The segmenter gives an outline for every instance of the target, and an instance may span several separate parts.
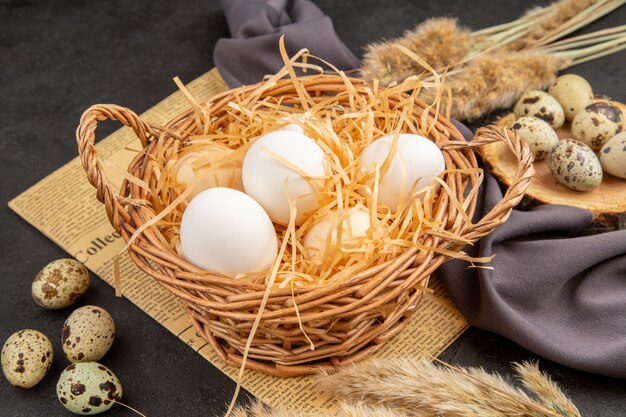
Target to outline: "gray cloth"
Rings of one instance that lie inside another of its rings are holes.
[[[472,325],[503,335],[539,355],[562,364],[594,373],[626,378],[626,230],[605,233],[589,236],[580,236],[593,220],[592,214],[586,210],[560,205],[541,205],[530,211],[513,211],[506,223],[484,238],[474,247],[464,249],[471,256],[485,256],[496,255],[491,264],[494,270],[468,268],[467,262],[453,260],[445,263],[437,272],[458,308]],[[476,221],[500,200],[503,194],[495,178],[487,172],[484,185],[480,190]],[[460,131],[471,140],[471,132],[463,127]]]
[[[454,302],[472,325],[501,334],[534,352],[556,362],[591,372],[626,378],[626,230],[581,237],[580,233],[592,222],[591,212],[567,206],[549,205],[538,207],[530,211],[513,211],[507,222],[466,252],[476,256],[497,255],[491,264],[495,270],[469,269],[467,263],[453,260],[444,264],[438,272]],[[290,14],[285,13],[285,1],[235,0],[222,2],[233,38],[219,40],[214,56],[217,67],[231,86],[256,83],[266,74],[276,72],[283,65],[278,50],[278,37],[285,32],[289,54],[305,47],[343,69],[358,68],[358,62],[336,36],[329,19],[307,0],[297,0]],[[503,197],[497,182],[487,171],[480,196],[476,220]],[[467,139],[473,135],[464,125],[454,121]]]
[[[278,49],[280,36],[285,35],[286,52],[291,56],[303,48],[308,48],[310,53],[331,63],[341,70],[353,69],[359,67],[359,61],[355,56],[341,41],[335,33],[332,22],[316,5],[307,0],[296,0],[291,9],[287,11],[287,0],[222,0],[221,3],[228,23],[232,38],[222,38],[217,42],[214,52],[214,62],[220,73],[229,86],[234,87],[253,84],[261,81],[264,75],[276,73],[284,65]]]

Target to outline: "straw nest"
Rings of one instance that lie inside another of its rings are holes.
[[[480,129],[472,142],[466,142],[456,128],[440,112],[437,101],[428,105],[415,98],[423,87],[445,92],[437,77],[431,85],[411,76],[400,85],[384,88],[340,73],[324,74],[319,67],[306,62],[306,50],[289,59],[284,52],[286,68],[260,84],[230,90],[198,105],[189,95],[191,109],[162,126],[153,125],[126,108],[113,105],[94,105],[83,114],[76,134],[82,163],[112,224],[126,240],[129,255],[137,265],[180,299],[197,329],[222,360],[283,377],[307,374],[357,361],[375,351],[405,327],[427,286],[430,274],[447,259],[460,258],[475,262],[460,250],[502,224],[522,196],[532,172],[532,158],[526,144],[505,128],[489,127]],[[327,174],[321,181],[321,209],[300,226],[275,226],[280,245],[279,258],[271,270],[254,276],[226,277],[204,271],[186,262],[179,248],[179,224],[190,193],[173,180],[182,156],[199,149],[214,149],[213,156],[195,163],[213,169],[230,163],[236,169],[250,143],[264,133],[288,123],[298,123],[326,152]],[[386,165],[371,178],[360,178],[355,166],[362,148],[381,135],[397,135],[402,132],[415,133],[431,139],[443,152],[447,169],[432,187],[405,201],[395,213],[376,204],[377,187]],[[478,167],[473,148],[496,141],[505,142],[520,164],[517,175],[505,196],[480,222],[472,223],[482,172]],[[143,147],[129,166],[119,193],[112,190],[93,145],[97,123],[106,119],[118,120],[133,129]],[[340,213],[339,231],[349,209],[359,206],[369,211],[372,224],[365,237],[346,246],[328,244],[322,258],[310,259],[302,249],[301,238],[317,220],[333,209]],[[314,75],[301,75],[306,69]]]

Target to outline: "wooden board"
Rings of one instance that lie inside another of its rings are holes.
[[[546,159],[534,162],[535,173],[525,194],[530,197],[542,203],[553,204],[563,204],[582,208],[592,211],[597,218],[604,214],[617,214],[626,212],[626,180],[604,173],[602,182],[597,188],[584,192],[572,190],[558,183],[549,170]],[[491,172],[507,185],[511,184],[517,165],[514,157],[504,143],[494,143],[480,148],[480,153],[484,161],[489,165]],[[567,122],[563,127],[556,130],[559,139],[571,138],[570,126]],[[515,116],[511,113],[499,119],[497,125],[506,126],[511,122],[515,120]]]

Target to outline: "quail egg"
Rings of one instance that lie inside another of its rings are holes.
[[[565,118],[563,109],[557,100],[547,93],[539,90],[534,90],[525,93],[519,98],[514,107],[514,113],[516,118],[527,116],[539,118],[544,120],[550,124],[553,128],[558,128],[563,125]]]
[[[51,343],[47,336],[37,330],[25,329],[14,333],[8,338],[3,347],[1,355],[1,363],[3,372],[7,380],[13,385],[25,388],[31,388],[42,380],[50,369],[53,357],[53,348]]]
[[[89,274],[84,265],[73,259],[60,259],[51,262],[43,268],[36,276],[31,287],[32,297],[36,303],[43,307],[51,309],[58,309],[67,307],[77,301],[86,291],[89,285]]]
[[[571,121],[574,117],[576,113],[592,102],[593,96],[592,86],[581,76],[574,74],[564,74],[556,79],[555,83],[549,88],[548,93],[558,101],[562,108],[567,121]]]
[[[605,142],[600,151],[600,162],[605,172],[620,178],[626,179],[626,132],[621,132]]]
[[[56,387],[58,399],[67,410],[76,414],[87,415],[99,414],[108,410],[117,401],[122,398],[122,386],[115,374],[106,367],[96,362],[86,362],[84,363],[75,363],[68,366],[61,374]]]
[[[558,182],[572,189],[579,191],[585,191],[590,190],[596,187],[601,183],[603,174],[600,162],[595,154],[588,146],[581,142],[569,139],[559,140],[557,145],[551,150],[548,156],[548,165],[551,172]]]
[[[599,150],[605,141],[614,136],[622,130],[622,112],[617,106],[605,101],[601,101],[590,104],[576,114],[572,123],[572,134],[574,138],[588,145],[594,150]]]
[[[559,139],[553,128],[546,122],[544,120],[533,117],[525,117],[527,116],[518,118],[512,125],[510,128],[523,138],[527,142],[534,157],[538,160],[546,157],[549,152],[557,143]]]
[[[107,311],[97,306],[88,305],[77,309],[68,317],[63,326],[62,335],[62,346],[66,356],[71,362],[85,362],[96,361],[103,357],[108,351],[112,344],[115,336],[115,328],[113,319]]]

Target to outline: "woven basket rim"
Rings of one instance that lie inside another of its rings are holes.
[[[265,326],[292,326],[297,320],[288,314],[297,300],[304,323],[323,322],[337,312],[346,327],[345,336],[318,335],[322,349],[309,355],[316,359],[308,365],[307,354],[299,348],[290,349],[292,336],[281,338],[279,330],[264,329],[278,339],[274,347],[266,348],[262,343],[248,361],[248,367],[279,376],[301,375],[350,363],[379,348],[386,340],[381,334],[405,326],[423,293],[419,286],[427,282],[431,272],[447,259],[445,255],[408,248],[395,258],[338,282],[326,282],[293,288],[294,296],[290,303],[292,288],[269,290],[270,298],[276,299],[275,310],[262,312],[261,319]],[[129,248],[129,253],[136,264],[181,299],[196,328],[216,351],[221,359],[235,364],[240,363],[240,334],[247,326],[240,327],[257,315],[245,312],[255,307],[266,290],[266,285],[243,282],[202,271],[180,258],[160,252],[155,246],[148,227]],[[171,142],[177,140],[185,141],[193,131],[193,109],[183,112],[162,127],[147,122],[128,109],[117,105],[92,105],[82,116],[76,135],[80,157],[89,181],[97,189],[97,197],[104,205],[110,222],[128,243],[130,236],[140,225],[127,195],[132,186],[126,179],[118,196],[114,193],[94,148],[97,123],[106,119],[118,120],[134,130],[144,149],[129,166],[129,171],[142,169],[142,164],[156,146],[156,140],[162,133]],[[486,216],[464,231],[464,237],[474,242],[505,221],[513,207],[520,201],[532,175],[532,158],[527,144],[514,133],[504,128],[492,126],[479,129],[473,141],[467,143],[452,123],[417,99],[414,103],[421,112],[428,111],[438,129],[445,131],[449,140],[441,143],[441,149],[477,168],[474,148],[497,141],[503,141],[515,155],[519,165],[518,174],[505,196]],[[353,346],[362,346],[354,352],[343,344],[350,340],[350,320],[360,314],[367,318],[378,301],[367,301],[379,292],[392,300],[399,316],[395,323],[382,322],[380,326],[369,327],[361,322],[354,325],[370,339],[359,340],[358,334]],[[345,88],[345,77],[325,74],[299,77],[298,81],[310,92],[336,94]],[[235,96],[255,92],[264,83],[227,90],[205,102],[214,117]],[[312,310],[326,297],[331,304],[342,298],[342,291],[356,299],[358,307],[349,312],[350,303],[321,315]],[[282,94],[293,89],[293,80],[283,78],[264,91],[261,96]],[[349,78],[360,95],[373,87],[361,79]],[[408,305],[401,292],[405,285],[416,295]],[[333,350],[332,338],[345,337],[344,342],[336,342],[345,349],[337,354]],[[316,357],[325,349],[330,352],[327,359]],[[434,246],[438,247],[439,237],[428,236]],[[214,292],[201,293],[202,284]],[[470,208],[472,215],[476,202],[475,195]],[[447,247],[457,250],[461,249],[458,243]],[[400,94],[397,102],[410,96]],[[443,207],[441,216],[448,214]],[[224,350],[223,343],[231,347]],[[387,286],[381,289],[375,285]]]

